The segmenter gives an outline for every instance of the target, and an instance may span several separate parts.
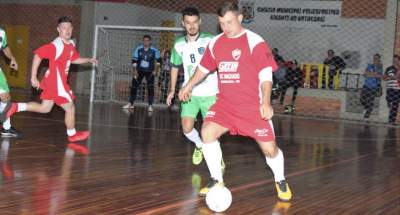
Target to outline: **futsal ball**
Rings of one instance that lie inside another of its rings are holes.
[[[209,191],[206,196],[206,203],[210,210],[214,211],[215,212],[222,212],[228,209],[231,204],[232,200],[232,196],[231,193],[228,188],[227,188],[223,186],[217,186],[219,185],[212,187]]]

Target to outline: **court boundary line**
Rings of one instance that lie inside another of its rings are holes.
[[[366,140],[370,141],[379,140],[398,140],[395,138],[346,138],[324,137],[312,137],[296,136],[295,139],[314,140],[325,140],[323,141],[330,140],[352,141],[357,140]],[[150,128],[135,126],[120,125],[106,124],[99,123],[95,123],[91,125],[93,126],[106,127],[125,128],[132,129],[145,130],[162,131],[171,132],[182,133],[182,129],[166,129]],[[40,117],[28,116],[19,116],[16,118],[23,118],[39,120],[55,122],[60,123],[64,123],[64,121],[62,120],[52,119],[48,119]],[[80,121],[76,121],[75,124],[88,125],[90,124],[88,122]],[[294,137],[288,136],[274,136],[277,138],[292,138]],[[378,127],[379,126],[373,125],[369,125],[372,126]],[[392,127],[387,127],[388,129]]]

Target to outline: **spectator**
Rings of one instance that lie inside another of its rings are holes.
[[[400,66],[400,56],[398,55],[394,55],[393,61],[393,65],[387,68],[385,71],[383,78],[386,82],[387,93],[386,98],[388,107],[390,111],[388,119],[388,123],[393,124],[395,124],[396,119],[398,111],[398,108],[400,100],[400,88],[399,84],[400,78],[399,70]]]
[[[276,60],[277,66],[278,66],[276,71],[273,74],[273,82],[271,98],[272,100],[277,99],[278,99],[281,93],[281,88],[285,81],[285,78],[287,71],[286,72],[287,69],[283,60],[283,58],[276,58],[279,60]]]
[[[131,87],[129,103],[122,107],[125,108],[134,108],[134,103],[136,99],[137,95],[137,90],[140,86],[142,82],[143,78],[146,78],[146,82],[148,91],[148,111],[152,113],[153,109],[152,106],[154,98],[154,82],[156,67],[156,62],[160,64],[161,62],[161,58],[160,53],[158,49],[151,45],[151,35],[143,35],[143,44],[138,46],[133,52],[132,57],[132,64],[135,70],[134,75],[132,79],[132,85]]]
[[[318,88],[318,82],[319,70],[317,65],[311,65],[310,72],[310,79],[309,88]]]
[[[287,89],[291,87],[293,87],[293,92],[291,100],[291,104],[287,106],[285,106],[285,111],[286,113],[286,109],[290,112],[294,111],[295,107],[295,103],[297,94],[297,89],[303,85],[303,77],[301,69],[300,69],[296,60],[291,60],[286,63],[287,71],[286,70],[285,80],[281,83],[281,87],[280,104],[282,105],[284,102],[285,97]]]
[[[280,61],[280,62],[284,62],[284,58],[280,55],[279,54],[279,50],[277,48],[273,48],[271,51],[272,55],[274,56],[274,60],[277,62]]]
[[[364,118],[369,118],[370,115],[373,109],[373,108],[375,97],[379,95],[381,88],[381,80],[383,73],[383,67],[380,60],[380,56],[379,54],[375,54],[373,58],[373,63],[368,65],[366,69],[364,74],[365,78],[366,78],[361,92],[360,101],[362,105],[363,105],[365,110],[364,113]]]
[[[328,55],[326,59],[325,59],[323,63],[329,67],[328,69],[329,81],[329,89],[333,89],[333,80],[336,75],[341,73],[341,71],[345,69],[346,65],[343,59],[338,56],[335,56],[335,54],[333,50],[328,50],[327,55]]]

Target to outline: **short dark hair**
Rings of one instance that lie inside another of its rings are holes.
[[[226,13],[230,11],[236,13],[236,14],[240,14],[240,11],[238,5],[235,3],[229,2],[225,2],[218,8],[217,13],[219,17],[223,17]]]
[[[63,16],[58,19],[58,24],[60,24],[66,22],[72,23],[72,19],[71,18],[66,16]]]
[[[195,16],[200,17],[200,14],[198,9],[194,7],[188,7],[184,8],[181,12],[182,14],[182,18],[184,18],[184,16]]]
[[[148,38],[150,41],[152,39],[150,35],[147,34],[143,36],[143,39]]]
[[[375,56],[374,57],[382,58],[380,57],[382,56],[378,53],[377,53],[373,55]]]
[[[398,59],[399,60],[400,60],[400,56],[397,54],[396,53],[393,57]]]

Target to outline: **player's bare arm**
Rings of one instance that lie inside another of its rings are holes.
[[[78,58],[75,60],[71,62],[74,64],[85,64],[90,63],[95,64],[97,63],[97,59],[95,58]]]
[[[170,81],[169,92],[167,98],[167,104],[169,107],[172,103],[172,100],[174,97],[176,86],[177,79],[179,70],[175,67],[172,67],[170,73]]]
[[[160,75],[161,65],[158,61],[157,61],[155,65],[155,70],[153,72],[154,77],[155,76],[159,76]]]
[[[31,83],[32,87],[37,88],[39,88],[39,80],[37,78],[37,72],[42,59],[37,55],[35,54],[32,62],[31,75]]]
[[[261,100],[260,110],[261,118],[265,120],[268,120],[272,118],[273,114],[273,109],[270,102],[271,101],[270,98],[272,87],[272,82],[270,81],[265,81],[261,83],[262,101]]]
[[[18,65],[15,58],[14,57],[12,53],[10,48],[8,46],[4,49],[3,50],[3,51],[6,57],[10,59],[10,67],[15,70],[18,70]]]
[[[179,99],[182,101],[188,101],[190,98],[193,87],[197,84],[203,79],[207,76],[207,73],[202,72],[199,68],[198,66],[194,75],[193,75],[189,81],[179,92]]]
[[[135,80],[138,76],[137,69],[137,63],[132,63],[132,74]]]

